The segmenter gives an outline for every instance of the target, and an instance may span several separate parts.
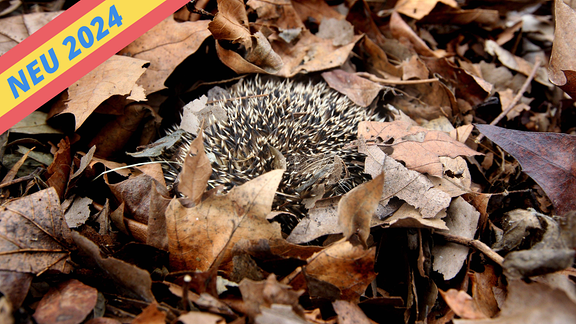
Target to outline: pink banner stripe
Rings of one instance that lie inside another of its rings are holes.
[[[103,2],[105,0],[84,0],[79,2],[61,14],[39,30],[28,37],[19,44],[0,57],[0,73],[4,72],[7,69],[15,64],[20,60],[63,30],[71,24]]]
[[[0,118],[0,133],[3,133],[28,115],[102,63],[134,40],[180,8],[186,4],[189,0],[168,0],[159,6],[98,49],[79,62],[69,70],[65,72],[54,80],[43,87],[30,97],[1,117]]]

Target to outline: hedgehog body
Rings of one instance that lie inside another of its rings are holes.
[[[212,162],[213,173],[208,186],[224,185],[229,187],[241,184],[282,165],[287,169],[278,191],[281,195],[276,204],[279,208],[299,214],[303,213],[302,199],[318,194],[317,186],[322,186],[322,196],[329,196],[342,194],[370,178],[363,171],[363,157],[354,150],[346,148],[356,137],[356,128],[359,122],[375,118],[365,108],[357,106],[345,96],[331,89],[324,83],[300,83],[288,80],[280,81],[273,80],[265,81],[258,77],[243,80],[228,89],[226,94],[209,99],[226,112],[229,118],[214,123],[204,130],[204,143],[207,154]],[[179,162],[183,161],[193,136],[187,132],[176,158]],[[170,171],[167,175],[168,181],[176,179],[177,171]]]

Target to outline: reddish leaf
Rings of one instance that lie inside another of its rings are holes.
[[[528,132],[507,129],[489,125],[475,125],[484,135],[497,144],[518,160],[523,170],[541,186],[553,203],[558,214],[563,214],[576,209],[576,165],[574,157],[576,146],[576,136],[552,133]]]
[[[72,324],[81,323],[96,305],[98,293],[96,289],[86,285],[74,279],[63,283],[52,289],[46,294],[40,302],[34,314],[34,318],[38,324],[49,323],[53,323]]]

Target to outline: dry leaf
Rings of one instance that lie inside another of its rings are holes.
[[[269,307],[275,304],[287,305],[298,314],[303,317],[304,311],[299,302],[299,298],[304,292],[303,290],[295,291],[289,286],[279,283],[276,279],[276,275],[272,274],[264,281],[256,282],[249,279],[244,279],[240,282],[239,287],[246,309],[247,315],[253,318],[261,312],[261,307]]]
[[[50,324],[54,323],[73,324],[80,324],[90,314],[96,305],[98,293],[96,289],[86,285],[75,279],[71,279],[58,285],[57,287],[51,288],[39,303],[33,316],[38,324]]]
[[[311,277],[331,284],[339,289],[341,293],[340,299],[354,302],[358,302],[360,297],[364,292],[366,288],[376,276],[374,269],[375,247],[366,250],[360,245],[354,246],[348,241],[342,240],[317,253],[308,259],[308,265],[303,267],[303,271],[307,277]]]
[[[450,289],[445,292],[439,289],[439,291],[443,298],[451,309],[459,316],[464,319],[484,319],[488,318],[479,308],[474,299],[464,291],[454,289]]]
[[[382,89],[382,86],[376,83],[360,77],[354,74],[346,72],[343,70],[338,69],[331,71],[322,73],[322,76],[330,87],[346,95],[354,103],[362,107],[368,107],[374,100]]]
[[[374,179],[366,183],[361,184],[344,195],[340,200],[338,206],[338,220],[341,226],[344,237],[349,240],[355,233],[366,248],[368,238],[370,234],[370,222],[375,212],[382,195],[385,174],[382,173]]]
[[[200,201],[202,195],[206,189],[207,183],[212,173],[212,166],[205,152],[203,142],[203,134],[201,131],[196,138],[190,143],[190,147],[182,168],[182,171],[178,174],[177,185],[177,190],[190,199],[197,205]]]
[[[513,54],[501,47],[495,42],[491,40],[487,40],[485,44],[485,51],[494,56],[497,56],[501,63],[505,66],[512,70],[519,72],[526,76],[530,75],[533,68],[533,64]],[[546,86],[551,86],[551,85],[548,79],[548,74],[546,68],[540,67],[535,75],[534,80]]]
[[[47,183],[56,190],[61,201],[62,201],[67,188],[68,182],[71,172],[72,157],[70,151],[70,142],[67,136],[58,144],[58,151],[54,155],[54,160],[47,170],[47,176],[48,178]]]
[[[131,92],[136,82],[145,71],[144,66],[149,62],[142,60],[119,55],[115,55],[84,76],[68,88],[68,98],[62,111],[57,111],[53,109],[50,113],[49,117],[65,114],[73,114],[75,122],[74,130],[77,130],[100,104],[113,95],[129,95]],[[122,74],[117,73],[122,70]]]
[[[444,220],[449,229],[448,233],[457,236],[473,239],[476,231],[480,214],[476,209],[462,198],[459,197],[453,200],[447,211],[447,216]],[[449,280],[455,277],[459,272],[468,256],[469,248],[465,246],[454,243],[447,243],[444,245],[435,245],[432,249],[432,254],[434,258],[433,269],[439,272],[444,276],[444,280]]]
[[[338,300],[332,303],[334,309],[338,316],[338,323],[343,324],[370,324],[371,322],[359,306],[355,304],[348,301]]]
[[[450,196],[444,192],[433,187],[433,183],[423,175],[415,171],[409,170],[400,163],[389,157],[379,148],[373,146],[368,146],[365,151],[360,151],[367,155],[365,166],[365,172],[369,174],[374,178],[382,172],[386,174],[381,204],[386,205],[391,197],[397,197],[405,201],[418,209],[424,218],[434,218],[450,204]]]
[[[453,8],[458,8],[458,3],[453,0],[407,0],[396,3],[395,8],[396,11],[409,17],[419,20],[427,15],[436,7],[438,3],[444,4]]]
[[[77,246],[87,255],[93,259],[100,268],[118,284],[124,287],[128,291],[132,293],[133,297],[141,299],[147,302],[151,302],[156,301],[151,291],[152,281],[148,272],[126,262],[110,257],[102,257],[101,253],[97,245],[85,237],[76,232],[72,232],[72,236]]]
[[[460,324],[501,324],[518,323],[529,324],[552,323],[572,323],[576,322],[576,304],[568,297],[564,291],[537,282],[525,283],[520,280],[509,281],[508,290],[508,295],[500,313],[496,318],[490,319],[468,320],[461,320],[455,319],[453,323]]]
[[[539,184],[554,204],[557,214],[561,215],[576,209],[576,201],[575,197],[576,187],[576,170],[574,163],[573,149],[576,144],[576,136],[564,134],[528,132],[506,129],[500,127],[488,125],[475,125],[484,135],[497,144],[518,160],[523,170]]]
[[[206,38],[210,36],[210,32],[208,29],[209,20],[202,20],[194,22],[185,22],[179,23],[175,21],[173,16],[170,16],[149,30],[118,53],[122,55],[128,55],[132,57],[150,62],[150,66],[138,81],[148,94],[161,90],[165,88],[164,83],[168,77],[180,63],[191,54],[195,53],[202,44]]]
[[[576,41],[574,25],[576,18],[576,13],[573,7],[565,1],[559,0],[554,1],[555,19],[555,27],[554,38],[549,67],[550,81],[554,84],[560,87],[573,98],[576,97],[576,60],[573,54],[576,47]]]
[[[50,188],[31,195],[17,199],[6,204],[0,209],[0,235],[6,239],[1,240],[0,251],[0,270],[7,270],[38,274],[50,269],[60,272],[67,273],[71,270],[71,266],[68,262],[69,258],[70,231],[65,222],[58,197],[54,189]]]
[[[233,189],[226,196],[211,196],[193,208],[186,208],[174,199],[167,208],[166,217],[170,256],[170,264],[173,271],[180,270],[193,270],[207,271],[225,247],[232,248],[236,242],[242,239],[255,240],[277,238],[281,238],[279,227],[267,221],[266,217],[270,210],[277,187],[282,177],[283,170],[274,170]],[[210,246],[206,247],[206,242],[210,242]]]
[[[131,324],[166,324],[166,313],[158,308],[159,305],[155,302],[154,302],[149,305],[133,320]]]
[[[21,42],[63,12],[64,11],[58,11],[56,12],[48,12],[34,13],[23,15],[21,15],[0,19],[0,38],[1,42],[0,51],[0,55],[5,54],[9,50]]]
[[[436,131],[431,131],[418,126],[414,126],[402,121],[395,121],[393,122],[361,122],[358,127],[358,136],[363,136],[367,141],[370,140],[377,143],[382,142],[381,146],[386,150],[391,150],[390,156],[396,160],[404,161],[409,169],[439,177],[443,177],[443,168],[439,157],[444,156],[454,158],[461,155],[466,156],[481,155],[464,144],[454,140],[447,133]]]

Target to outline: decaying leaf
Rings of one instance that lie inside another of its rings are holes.
[[[64,114],[73,114],[75,121],[75,126],[74,130],[77,130],[100,104],[113,95],[129,95],[133,89],[136,82],[145,71],[144,67],[148,62],[143,60],[119,55],[115,55],[87,74],[68,88],[68,99],[63,110],[59,111],[52,110],[49,115],[51,117]],[[121,75],[117,71],[124,71]]]
[[[382,89],[383,88],[379,84],[360,77],[354,74],[348,73],[342,70],[335,70],[322,73],[323,77],[330,87],[342,93],[346,94],[348,98],[358,105],[364,107],[369,106],[374,100]]]
[[[340,200],[338,206],[339,223],[341,224],[343,234],[346,239],[350,239],[354,235],[358,235],[362,243],[366,246],[366,242],[370,234],[370,222],[375,212],[382,195],[385,174],[382,173],[374,179],[355,188],[343,196]]]
[[[576,136],[564,134],[531,132],[518,131],[489,125],[475,125],[479,130],[491,140],[497,144],[518,160],[523,170],[539,184],[552,201],[557,211],[561,215],[576,209],[576,169],[574,157],[572,151],[576,144]]]
[[[98,292],[95,288],[83,284],[75,279],[71,279],[58,285],[57,287],[51,288],[49,292],[42,298],[34,314],[34,318],[38,324],[63,323],[81,323],[90,313],[96,305]],[[65,317],[65,321],[61,320]]]
[[[0,240],[0,270],[8,270],[35,274],[42,273],[49,269],[68,274],[72,267],[68,261],[70,253],[68,249],[71,244],[70,230],[66,225],[57,194],[53,188],[50,188],[10,202],[0,208],[0,235],[6,239]]]
[[[138,84],[142,85],[146,93],[152,93],[165,88],[164,83],[168,77],[179,64],[188,56],[197,51],[206,38],[210,36],[210,32],[208,29],[209,20],[202,20],[194,22],[184,22],[180,23],[175,21],[173,16],[170,16],[157,25],[153,27],[129,45],[119,52],[123,55],[128,55],[136,59],[144,60],[150,62],[150,66],[138,81]]]
[[[417,126],[413,126],[402,121],[388,122],[390,123],[372,122],[360,122],[358,129],[358,135],[363,137],[368,141],[372,141],[386,149],[391,150],[390,156],[396,160],[402,161],[406,163],[406,168],[442,178],[443,172],[442,164],[439,158],[441,156],[449,157],[481,155],[464,144],[454,140],[447,133],[436,131],[431,131]]]
[[[173,270],[196,270],[207,271],[225,247],[232,248],[236,242],[244,238],[250,240],[281,238],[279,227],[267,221],[266,216],[270,212],[275,192],[282,176],[283,170],[274,170],[231,190],[226,196],[211,196],[193,208],[184,208],[179,201],[174,199],[167,208],[166,217],[170,256],[170,263]],[[210,246],[206,247],[206,242],[210,242]]]
[[[461,290],[459,291],[455,289],[450,289],[445,292],[440,289],[440,293],[450,308],[459,316],[464,319],[484,319],[488,318],[479,308],[474,299],[464,291]]]
[[[280,283],[276,280],[276,276],[273,274],[263,281],[257,282],[247,279],[243,279],[238,286],[242,294],[242,298],[247,309],[246,313],[253,318],[261,312],[263,307],[269,307],[275,304],[280,304],[288,306],[299,315],[303,317],[304,311],[299,302],[299,298],[304,292],[303,290],[295,291],[289,286]]]
[[[155,302],[153,302],[142,311],[132,322],[132,324],[164,324],[166,321],[166,313],[157,308],[159,305]]]
[[[342,240],[315,254],[308,259],[308,265],[303,267],[303,272],[305,276],[314,278],[331,284],[339,289],[340,293],[339,299],[355,302],[358,302],[360,297],[376,275],[374,271],[375,247],[370,248],[366,250],[360,245],[354,246],[348,241]]]
[[[562,290],[553,288],[547,285],[535,282],[529,283],[525,283],[519,279],[509,282],[506,300],[499,315],[492,319],[464,320],[455,319],[453,323],[460,324],[494,324],[517,323],[529,324],[546,323],[572,323],[576,322],[576,305]]]
[[[447,215],[444,219],[449,229],[448,233],[462,237],[473,239],[476,232],[480,213],[471,205],[462,198],[459,197],[453,200],[447,211]],[[452,243],[448,243],[444,245],[435,245],[432,250],[432,254],[434,258],[433,269],[443,274],[445,280],[449,280],[456,276],[460,270],[469,253],[469,248],[465,246]]]
[[[0,22],[0,36],[1,40],[0,55],[5,54],[9,50],[21,42],[30,35],[38,30],[60,14],[63,12],[61,10],[56,12],[40,12],[23,15],[19,15],[1,19]]]
[[[212,173],[212,166],[205,152],[203,142],[203,132],[200,132],[196,138],[190,143],[190,148],[187,156],[186,156],[182,170],[178,175],[177,186],[178,191],[188,197],[196,204],[198,204],[202,195],[206,189],[207,183]]]

